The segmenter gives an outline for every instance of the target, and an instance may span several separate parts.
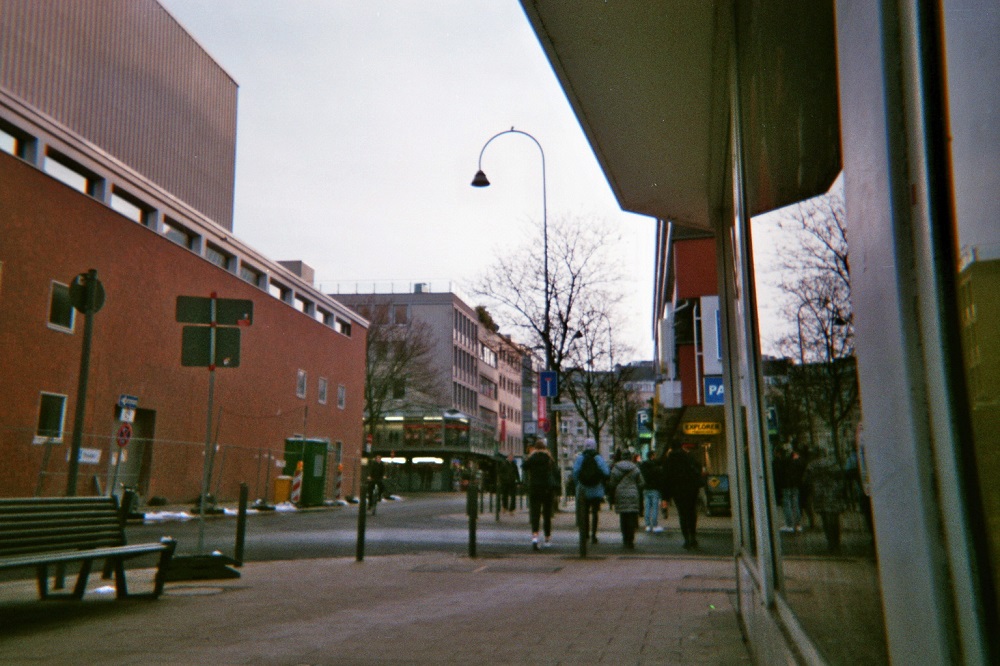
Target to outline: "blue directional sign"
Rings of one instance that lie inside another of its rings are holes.
[[[712,377],[707,375],[704,379],[704,405],[725,405],[723,378],[718,376]]]
[[[539,374],[539,396],[547,398],[554,398],[558,396],[558,379],[556,371],[541,371]]]

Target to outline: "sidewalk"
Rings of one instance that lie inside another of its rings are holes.
[[[240,580],[169,583],[158,601],[115,601],[107,582],[94,575],[84,602],[38,602],[33,580],[0,584],[0,659],[6,663],[71,664],[633,664],[750,664],[734,612],[735,584],[731,559],[634,555],[603,547],[582,561],[563,530],[554,546],[544,552],[493,558],[471,558],[451,552],[365,558],[363,563],[347,558],[249,563],[242,568]],[[152,571],[129,571],[130,590],[147,590]],[[572,521],[571,513],[556,515],[556,525]]]
[[[163,663],[178,664],[518,664],[750,664],[734,614],[732,564],[718,560],[609,557],[601,559],[546,553],[489,560],[434,554],[369,558],[359,564],[352,559],[286,561],[246,565],[239,580],[168,584],[164,597],[156,601],[113,601],[113,593],[101,592],[99,576],[82,603],[36,601],[32,582],[0,584],[0,650],[6,663],[111,664]],[[149,570],[130,573],[130,587],[137,590],[149,580]]]

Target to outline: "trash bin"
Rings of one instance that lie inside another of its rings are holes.
[[[303,507],[323,505],[326,485],[327,461],[329,446],[328,440],[317,439],[288,438],[285,443],[285,463],[284,474],[290,478],[294,476],[298,461],[303,461],[303,475],[301,493],[301,498],[298,505]]]
[[[731,515],[731,508],[729,490],[729,480],[728,475],[709,475],[706,480],[705,492],[706,498],[706,515],[711,516],[719,515],[723,516],[727,516]]]
[[[274,504],[278,504],[289,501],[290,497],[292,483],[293,479],[291,476],[283,475],[274,478],[274,495],[273,500]]]

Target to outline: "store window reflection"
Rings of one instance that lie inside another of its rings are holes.
[[[864,442],[851,307],[848,228],[841,178],[828,194],[752,220],[764,383],[772,482],[775,549],[779,556],[778,591],[823,657],[833,664],[887,663],[871,508],[864,466]]]
[[[985,95],[983,90],[1000,90],[1000,72],[982,67],[980,63],[1000,60],[1000,42],[995,38],[1000,26],[1000,13],[987,3],[975,2],[969,7],[946,4],[945,52],[950,148],[951,152],[954,229],[954,254],[957,274],[955,281],[958,328],[961,337],[967,401],[972,432],[972,488],[978,482],[979,492],[970,492],[969,501],[975,529],[990,564],[981,570],[993,570],[993,616],[1000,616],[997,606],[1000,590],[1000,493],[995,490],[1000,473],[1000,222],[1000,199],[995,195],[1000,187],[1000,173],[995,166],[1000,162],[1000,112],[994,96]]]

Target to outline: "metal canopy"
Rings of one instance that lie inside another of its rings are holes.
[[[828,0],[805,3],[791,1],[619,0],[608,2],[569,0],[520,0],[623,210],[675,221],[680,226],[712,231],[728,206],[729,160],[730,51],[738,47],[741,103],[745,151],[745,185],[752,215],[825,192],[840,169],[832,2]]]

